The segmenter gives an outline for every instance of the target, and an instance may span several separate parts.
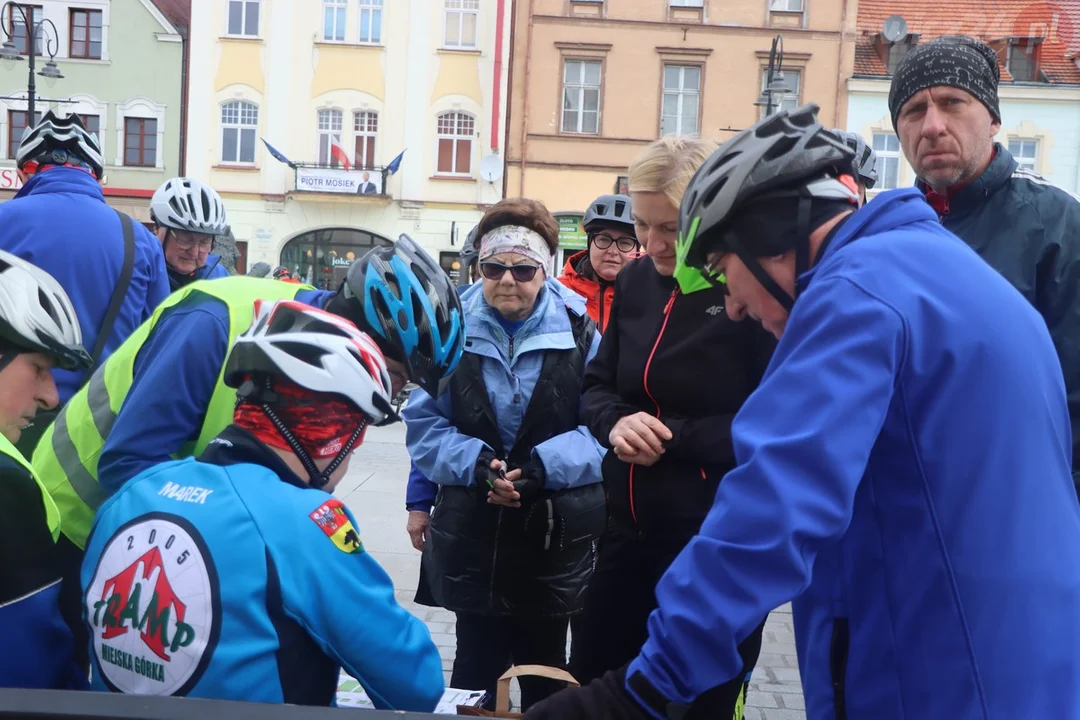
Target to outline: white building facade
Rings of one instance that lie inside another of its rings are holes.
[[[489,205],[502,198],[502,159],[509,41],[508,0],[241,0],[207,0],[192,4],[187,174],[208,181],[223,197],[235,237],[245,251],[248,265],[260,261],[288,266],[300,279],[328,288],[337,286],[350,262],[372,246],[394,241],[403,232],[413,237],[453,273],[461,242]],[[297,168],[273,158],[263,139]],[[396,174],[387,169],[401,155]]]

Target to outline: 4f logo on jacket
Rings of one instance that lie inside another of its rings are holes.
[[[219,589],[213,562],[195,528],[181,517],[155,512],[132,521],[118,530],[104,548],[85,596],[86,614],[91,627],[95,657],[102,677],[113,691],[136,694],[183,695],[196,683],[208,663],[218,636],[220,619],[214,611]]]
[[[308,515],[330,539],[338,549],[346,553],[363,552],[364,549],[357,532],[350,520],[341,501],[336,499],[331,499],[322,504],[314,511]]]

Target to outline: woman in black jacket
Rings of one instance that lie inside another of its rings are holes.
[[[630,167],[629,180],[637,235],[649,256],[630,262],[616,278],[614,304],[598,353],[587,369],[583,387],[582,416],[595,438],[611,449],[601,466],[609,501],[609,528],[600,543],[597,567],[587,593],[585,611],[574,624],[571,670],[582,684],[633,660],[645,640],[647,616],[656,606],[654,591],[657,581],[700,526],[711,505],[721,477],[736,465],[730,434],[731,421],[762,376],[775,342],[756,322],[733,322],[725,312],[723,289],[713,287],[688,295],[681,294],[673,277],[678,204],[689,180],[714,147],[703,140],[665,137],[649,146]],[[760,630],[745,643],[748,678],[760,645]]]

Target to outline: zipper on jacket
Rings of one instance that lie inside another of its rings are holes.
[[[509,357],[508,359],[512,360],[514,353],[514,336],[508,336],[508,353]]]
[[[660,407],[648,388],[648,376],[655,353],[666,329],[674,302],[679,291],[677,287],[672,293],[664,309],[664,319],[658,335],[647,360],[643,378],[643,386],[646,394],[656,407],[656,415],[659,419],[661,412]],[[629,494],[631,517],[636,527],[637,521],[634,499],[634,464],[631,463],[629,479]]]
[[[602,283],[600,284],[599,299],[599,309],[597,325],[602,333],[606,327],[604,310],[605,308],[606,286]]]
[[[489,588],[489,610],[494,611],[495,578],[497,561],[499,536],[501,529],[501,521],[503,514],[503,507],[500,506],[497,511],[497,518],[496,531],[493,545],[492,566]]]
[[[845,681],[849,649],[849,623],[847,618],[834,618],[829,660],[832,680],[834,713],[836,720],[846,720]]]

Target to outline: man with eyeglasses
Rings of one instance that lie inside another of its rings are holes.
[[[179,177],[168,180],[155,192],[151,202],[151,217],[155,225],[155,232],[163,247],[171,289],[175,291],[197,280],[212,279],[229,276],[229,272],[221,263],[220,256],[211,254],[216,236],[227,235],[229,230],[226,213],[222,200],[215,190],[195,179]]]
[[[614,294],[614,282],[617,275],[627,262],[635,258],[640,247],[636,237],[631,211],[631,201],[628,196],[607,194],[599,197],[590,205],[583,219],[583,225],[588,237],[588,248],[569,257],[558,280],[563,284],[586,299],[588,313],[601,331],[605,330]]]

